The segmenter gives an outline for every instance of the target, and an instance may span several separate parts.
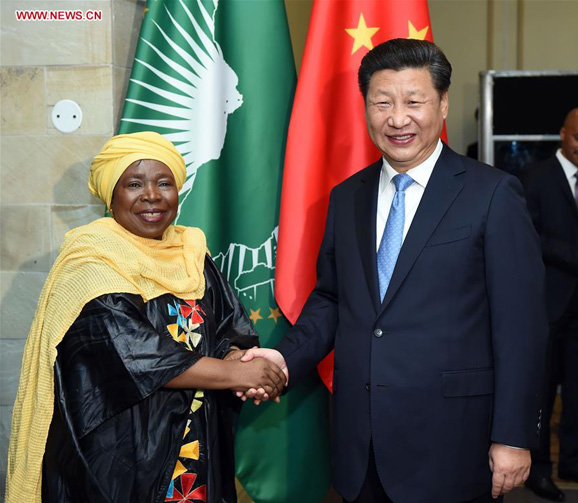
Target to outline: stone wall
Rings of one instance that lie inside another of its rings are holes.
[[[0,501],[4,496],[6,457],[13,401],[15,397],[24,343],[35,311],[36,301],[65,233],[70,229],[103,216],[104,206],[89,194],[86,184],[90,161],[107,139],[115,132],[130,71],[144,7],[144,0],[36,1],[2,1],[1,7],[0,85],[1,89],[0,203]],[[17,21],[15,14],[16,9],[102,11],[101,21]],[[82,125],[75,133],[63,134],[52,125],[51,112],[55,102],[69,98],[79,104],[83,113]]]

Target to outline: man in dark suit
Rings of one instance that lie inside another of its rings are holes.
[[[551,480],[552,466],[550,455],[550,431],[549,424],[558,385],[561,385],[563,406],[559,430],[560,450],[558,473],[561,479],[578,481],[578,191],[577,187],[578,167],[578,108],[574,108],[567,116],[560,132],[562,146],[552,158],[529,167],[522,173],[521,178],[525,190],[528,207],[541,240],[543,257],[546,268],[546,298],[550,335],[548,351],[547,378],[543,403],[542,433],[539,449],[532,452],[533,464],[527,486],[540,496],[556,501],[564,501],[564,494]]]
[[[275,350],[251,350],[244,359],[264,355],[287,369],[291,385],[311,369],[331,350],[335,349],[334,400],[333,485],[348,503],[454,503],[491,501],[524,481],[530,469],[529,447],[538,439],[539,386],[548,331],[543,298],[543,271],[539,243],[527,211],[519,182],[509,175],[453,152],[439,140],[447,113],[451,66],[439,48],[426,41],[395,39],[375,47],[364,58],[358,74],[369,134],[384,157],[337,186],[331,193],[324,237],[318,257],[318,280],[296,324]]]

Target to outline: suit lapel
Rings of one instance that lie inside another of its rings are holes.
[[[377,198],[382,161],[381,159],[367,169],[360,180],[360,185],[357,189],[355,195],[355,217],[357,238],[366,279],[376,313],[380,305],[377,267],[376,260],[376,228]]]
[[[450,206],[463,188],[463,177],[455,176],[465,171],[459,156],[444,145],[442,152],[435,166],[400,252],[385,298],[377,314],[380,314],[385,310],[401,285],[430,237],[444,216]]]
[[[578,207],[575,200],[573,195],[564,170],[561,165],[557,158],[556,161],[556,169],[552,169],[552,175],[554,178],[558,187],[564,195],[564,199],[571,205],[573,215],[578,219]]]

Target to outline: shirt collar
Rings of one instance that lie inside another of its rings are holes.
[[[435,165],[441,154],[443,147],[442,141],[438,139],[438,142],[434,151],[424,162],[406,172],[413,180],[424,188],[426,187]],[[389,163],[384,157],[383,162],[382,172],[385,177],[385,187],[395,175],[399,174]]]
[[[578,171],[578,167],[573,164],[573,163],[563,156],[561,149],[557,149],[556,156],[562,167],[565,173],[565,174],[568,179],[573,179],[575,175]]]

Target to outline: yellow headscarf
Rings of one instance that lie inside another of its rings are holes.
[[[186,165],[181,155],[172,143],[161,135],[155,132],[140,132],[115,136],[108,140],[100,152],[94,159],[91,165],[90,174],[88,185],[90,192],[104,202],[110,211],[113,191],[119,179],[127,168],[135,161],[147,159],[156,160],[166,164],[174,175],[178,191],[182,188],[186,178]]]
[[[173,225],[168,228],[160,240],[142,238],[131,233],[111,218],[103,218],[68,232],[42,291],[24,351],[18,392],[15,400],[9,449],[6,492],[6,503],[17,503],[25,493],[27,502],[41,503],[42,462],[54,405],[54,366],[58,345],[87,302],[101,295],[112,293],[130,293],[140,295],[145,302],[169,292],[182,299],[201,299],[205,292],[204,262],[207,251],[205,237],[200,229]],[[163,162],[172,169],[178,184],[182,185],[185,176],[183,159],[154,133],[138,133],[133,135],[122,135],[111,139],[96,158],[91,170],[91,185],[99,196],[110,201],[114,185],[122,173],[120,166],[125,168],[138,159],[154,159]],[[146,143],[147,139],[152,140],[152,146]],[[133,145],[133,151],[128,150],[128,145]]]

